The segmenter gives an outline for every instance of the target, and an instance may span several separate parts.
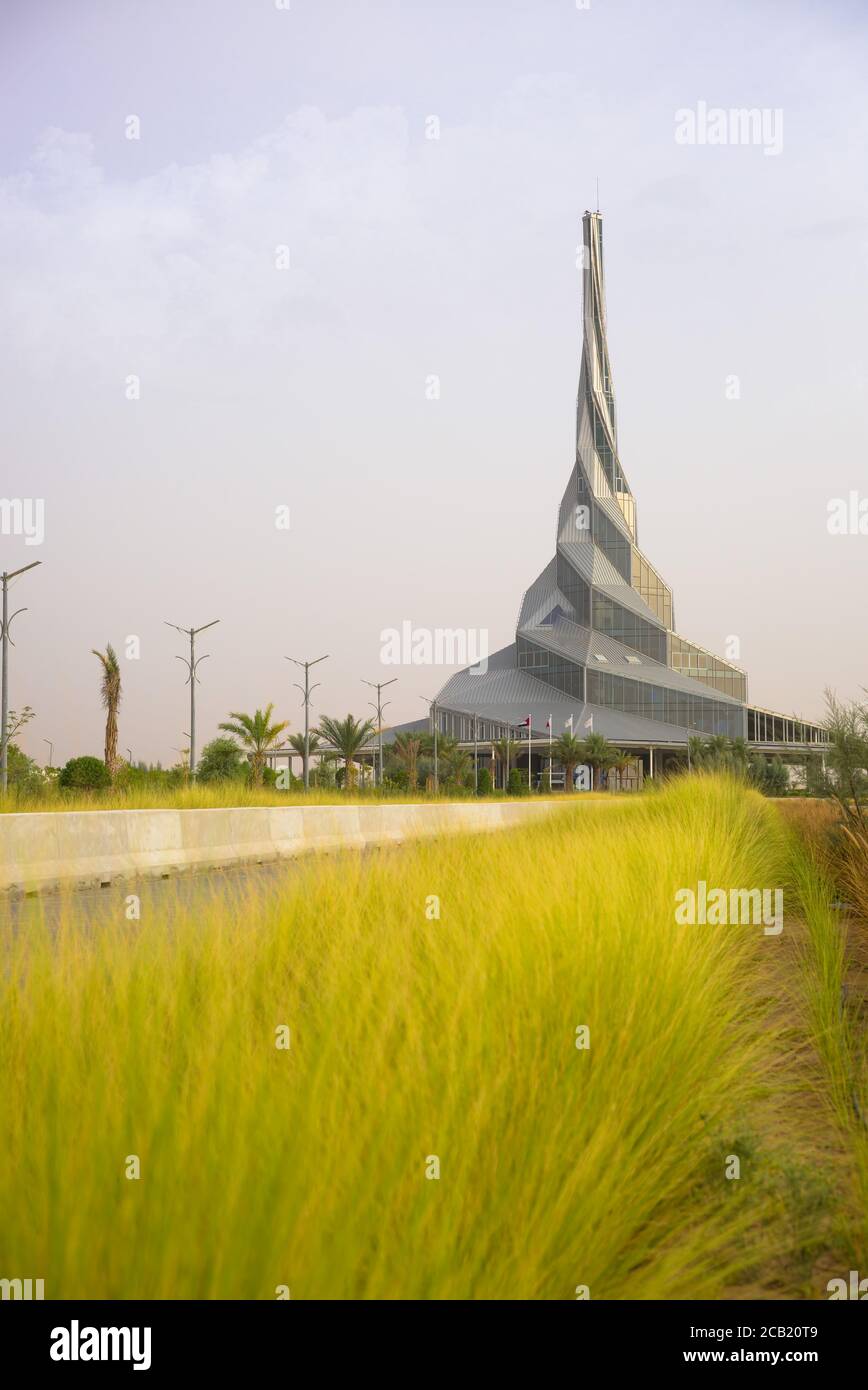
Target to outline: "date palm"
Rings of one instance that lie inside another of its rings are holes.
[[[92,652],[102,664],[101,692],[102,703],[106,713],[104,762],[113,777],[118,767],[117,747],[118,737],[118,711],[121,700],[121,676],[119,664],[116,654],[111,644],[107,644],[105,653],[92,648]]]
[[[303,768],[305,755],[305,736],[302,731],[288,735],[287,744],[301,757]],[[308,754],[312,756],[323,752],[323,745],[317,729],[310,729],[308,733]]]
[[[261,786],[263,779],[263,770],[268,752],[276,748],[279,744],[281,735],[288,726],[289,721],[272,723],[273,703],[269,703],[264,710],[257,709],[253,715],[237,712],[230,712],[230,720],[219,724],[219,729],[233,735],[250,754],[251,768],[251,781],[254,786]]]
[[[621,751],[613,746],[604,735],[592,732],[587,735],[584,741],[584,755],[583,760],[591,767],[593,774],[593,784],[595,788],[599,787],[601,772],[606,771],[616,763]]]
[[[552,743],[551,754],[553,760],[563,765],[565,770],[565,791],[570,793],[573,789],[573,775],[577,766],[585,761],[586,749],[584,742],[571,733],[565,733]]]
[[[360,750],[374,731],[373,722],[369,719],[358,721],[349,713],[345,719],[341,720],[325,716],[319,720],[319,733],[344,761],[346,774],[345,783],[347,791],[355,786],[355,760]]]
[[[418,761],[423,749],[423,740],[422,736],[408,732],[403,732],[396,735],[390,750],[406,771],[409,791],[417,790],[418,774]]]

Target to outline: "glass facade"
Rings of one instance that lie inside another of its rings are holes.
[[[632,565],[632,547],[630,542],[619,529],[606,515],[596,502],[591,502],[592,536],[594,542],[603,552],[620,575],[629,583],[631,579]]]
[[[716,700],[589,668],[587,672],[587,702],[637,716],[697,731],[708,735],[717,734],[739,737],[744,733],[742,708]]]
[[[584,667],[547,650],[518,635],[517,640],[517,660],[519,668],[526,669],[531,674],[578,700],[584,702],[585,696]]]
[[[664,629],[655,626],[610,598],[594,590],[592,605],[592,624],[593,628],[661,663],[666,665],[666,643],[667,635]]]
[[[706,652],[674,634],[670,634],[670,654],[668,664],[675,670],[736,699],[747,702],[747,682],[745,673]]]
[[[632,559],[630,579],[632,587],[649,606],[667,629],[671,629],[673,622],[672,599],[671,591],[654,569],[634,547],[632,551]]]
[[[589,416],[593,423],[593,435],[595,449],[606,477],[613,492],[617,490],[615,486],[615,457],[605,425],[589,390],[587,398]]]
[[[797,719],[754,708],[747,708],[748,735],[748,742],[769,743],[788,743],[821,744],[828,741],[828,736],[822,728]]]
[[[589,627],[591,619],[591,592],[589,586],[563,556],[558,551],[557,560],[557,581],[558,587],[574,608],[576,616],[575,621],[582,626]]]

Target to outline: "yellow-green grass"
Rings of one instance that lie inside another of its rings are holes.
[[[793,1131],[792,1029],[776,1020],[768,978],[781,943],[755,926],[678,926],[675,891],[687,886],[776,887],[789,876],[789,840],[774,808],[731,782],[696,777],[649,798],[625,799],[604,816],[577,814],[569,799],[545,824],[494,836],[450,837],[372,855],[297,864],[280,887],[219,898],[191,914],[150,908],[140,921],[66,919],[57,930],[7,931],[0,966],[0,1276],[43,1277],[48,1298],[273,1298],[286,1285],[294,1298],[573,1298],[586,1285],[592,1298],[719,1298],[746,1288],[771,1296],[821,1296],[811,1286],[811,1261],[834,1193],[815,1177],[814,1137]],[[731,1155],[742,1158],[741,1178],[724,1177]],[[140,1158],[140,1179],[124,1176],[130,1155]],[[590,1029],[590,1048],[576,1048],[576,1029]],[[280,1026],[289,1027],[290,1049],[275,1046]]]
[[[307,791],[248,787],[242,784],[225,782],[167,789],[148,787],[111,788],[91,793],[68,791],[49,788],[37,795],[19,795],[14,792],[0,799],[0,813],[29,813],[71,811],[152,809],[186,810],[230,807],[369,804],[383,800],[393,803],[414,803],[437,800],[441,801],[474,799],[472,793],[455,794],[444,791],[437,796],[422,790],[405,793],[373,790],[346,792],[335,790],[311,788]],[[576,796],[576,800],[596,799],[613,795],[605,792],[586,792]],[[493,792],[484,800],[515,800],[502,793]],[[564,792],[551,793],[557,800],[565,796]]]
[[[868,962],[866,958],[865,921],[843,913],[832,872],[835,862],[800,821],[796,826],[802,842],[793,849],[794,878],[809,935],[800,956],[815,1045],[823,1066],[823,1100],[839,1131],[847,1154],[848,1201],[842,1202],[839,1214],[839,1241],[857,1265],[868,1260],[868,1039],[865,1026],[868,1011]]]

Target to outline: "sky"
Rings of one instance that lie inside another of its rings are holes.
[[[453,668],[383,664],[383,632],[397,627],[486,629],[491,651],[511,641],[522,594],[554,553],[556,512],[572,466],[581,333],[577,253],[583,211],[598,204],[604,219],[609,338],[624,468],[637,502],[640,546],[674,590],[678,631],[719,654],[735,636],[753,704],[819,718],[826,685],[846,699],[866,686],[866,534],[829,534],[829,503],[868,496],[868,180],[868,7],[855,3],[528,0],[417,2],[310,0],[4,0],[0,10],[0,408],[4,498],[44,502],[44,535],[0,534],[3,569],[43,562],[12,585],[10,703],[37,711],[20,742],[39,762],[103,751],[97,649],[111,642],[122,658],[121,754],[172,764],[189,728],[182,639],[168,625],[220,624],[203,635],[197,722],[199,749],[230,712],[273,704],[295,731],[304,726],[296,670],[284,657],[320,657],[312,715],[368,715],[369,682],[392,678],[387,720],[418,718]],[[704,108],[764,110],[769,138],[723,144],[679,139],[679,111],[700,114]]]

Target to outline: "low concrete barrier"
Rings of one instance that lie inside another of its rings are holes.
[[[140,810],[6,814],[0,816],[0,890],[33,891],[66,885],[84,887],[142,875],[166,875],[192,869],[287,858],[314,851],[353,848],[463,831],[488,832],[543,818],[563,803],[553,799],[507,802],[479,802],[230,808],[195,810]]]

